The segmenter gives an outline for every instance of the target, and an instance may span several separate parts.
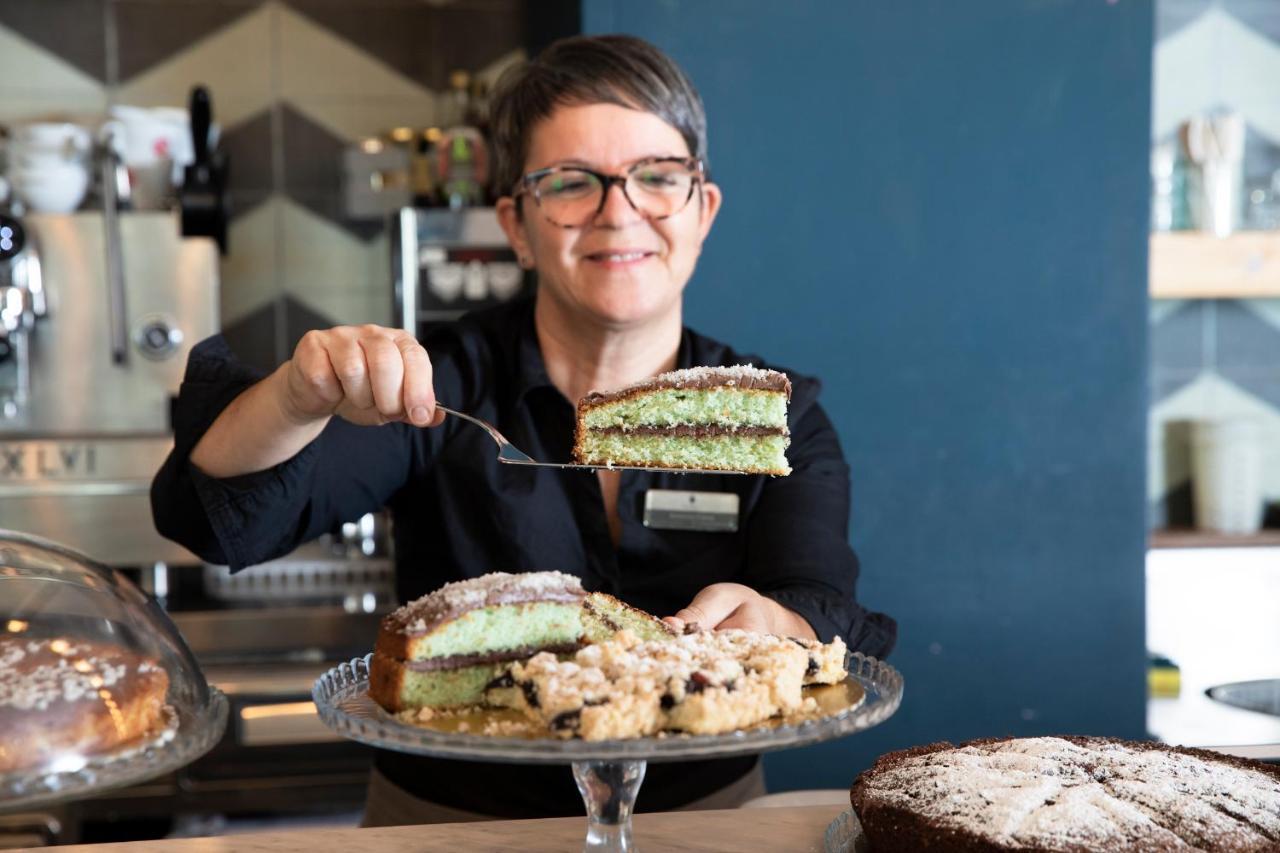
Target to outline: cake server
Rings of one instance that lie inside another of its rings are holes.
[[[509,464],[564,469],[595,470],[635,470],[651,472],[685,474],[740,474],[744,472],[710,469],[676,468],[637,466],[613,465],[586,465],[574,463],[549,463],[537,461],[516,447],[493,425],[481,419],[449,408],[437,403],[436,408],[450,415],[470,422],[484,429],[498,446],[498,462]]]

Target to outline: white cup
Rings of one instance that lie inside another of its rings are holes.
[[[153,168],[161,162],[167,162],[171,171],[171,181],[175,183],[181,181],[182,169],[194,161],[194,152],[190,129],[189,116],[187,110],[171,107],[157,107],[147,108],[116,104],[109,112],[121,129],[122,140],[122,159],[131,172],[137,168]]]
[[[89,172],[85,165],[77,163],[42,166],[39,170],[11,170],[8,176],[15,194],[33,213],[69,213],[77,209],[86,196],[89,185]]]
[[[1197,421],[1192,428],[1193,503],[1198,527],[1231,534],[1252,534],[1260,530],[1264,508],[1262,482],[1262,461],[1261,432],[1257,421],[1245,418]]]

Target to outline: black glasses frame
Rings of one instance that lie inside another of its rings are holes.
[[[687,206],[695,191],[706,179],[703,161],[694,157],[659,157],[638,161],[628,168],[625,174],[611,175],[583,166],[560,165],[533,171],[520,177],[512,194],[517,203],[522,195],[528,195],[533,198],[536,206],[541,210],[541,197],[535,186],[537,182],[550,175],[571,171],[589,174],[600,182],[602,189],[596,210],[582,224],[568,225],[557,222],[543,212],[543,217],[552,224],[565,229],[580,228],[594,220],[602,211],[612,186],[618,185],[625,199],[635,212],[652,221],[659,221],[681,213]],[[690,169],[692,176],[688,194],[679,207],[671,213],[661,216],[651,216],[641,210],[627,192],[626,182],[637,169],[659,163],[679,163]]]

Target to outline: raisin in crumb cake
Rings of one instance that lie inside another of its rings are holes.
[[[952,851],[1273,851],[1280,850],[1280,768],[1206,751],[1096,737],[1063,736],[1014,739],[982,739],[961,744],[939,743],[884,755],[852,784],[851,801],[874,852],[929,850],[941,853]]]
[[[516,707],[558,736],[597,740],[639,737],[665,732],[708,734],[727,732],[759,724],[772,717],[809,708],[814,701],[803,696],[803,685],[833,683],[844,678],[845,645],[839,639],[830,644],[737,631],[696,631],[663,640],[642,641],[625,629],[610,640],[585,647],[567,661],[545,653],[511,665],[509,672],[491,683],[485,699],[496,706]]]

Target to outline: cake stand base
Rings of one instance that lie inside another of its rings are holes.
[[[572,764],[573,775],[583,798],[589,821],[587,834],[583,849],[588,853],[631,853],[638,849],[632,837],[631,818],[637,796],[645,775],[647,762],[643,760],[623,760],[619,761],[579,761]]]

